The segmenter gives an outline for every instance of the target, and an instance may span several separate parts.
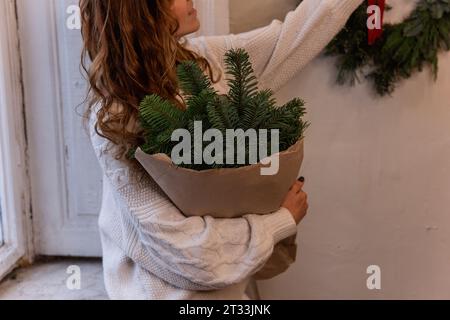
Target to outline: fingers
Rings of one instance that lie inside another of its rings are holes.
[[[286,196],[282,206],[286,207],[292,214],[297,223],[298,224],[304,217],[307,213],[309,205],[307,200],[308,196],[302,189],[304,185],[304,177],[303,179],[299,179],[293,183],[289,190],[288,194]]]
[[[302,190],[300,189],[299,191],[295,193],[296,199],[296,200],[298,203],[298,205],[305,205],[303,204],[307,203],[308,198],[308,194]]]
[[[295,192],[293,193],[297,193],[301,191],[304,185],[304,182],[302,182],[298,180],[297,181],[296,180],[292,186],[291,185],[290,191]]]

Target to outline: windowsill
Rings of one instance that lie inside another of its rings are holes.
[[[106,300],[108,299],[104,286],[102,264],[101,259],[67,258],[46,258],[38,260],[34,265],[29,267],[16,269],[7,276],[0,284],[0,300]],[[67,273],[67,268],[72,265],[80,266],[81,278],[81,289],[77,290],[69,290],[66,283],[71,274]]]

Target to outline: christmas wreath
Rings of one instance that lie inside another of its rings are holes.
[[[397,82],[411,77],[414,72],[421,71],[425,65],[431,66],[433,77],[436,81],[438,72],[438,53],[450,50],[450,0],[419,0],[416,8],[408,18],[399,24],[385,24],[380,38],[371,45],[367,39],[367,29],[361,27],[367,25],[369,3],[362,4],[352,15],[343,29],[330,43],[325,50],[325,54],[329,56],[338,56],[337,65],[338,70],[337,83],[354,85],[356,81],[360,82],[359,75],[362,74],[373,83],[377,93],[382,96],[391,94],[395,90]],[[387,5],[386,10],[392,9]]]

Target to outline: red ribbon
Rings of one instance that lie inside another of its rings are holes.
[[[368,29],[368,39],[369,45],[373,45],[376,41],[378,39],[382,36],[383,32],[383,27],[382,29],[383,21],[384,17],[385,5],[386,0],[368,0],[368,6],[375,5],[379,6],[381,14],[381,28],[379,29]],[[368,15],[370,17],[377,13],[372,13]]]

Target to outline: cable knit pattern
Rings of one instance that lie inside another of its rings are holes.
[[[100,233],[102,242],[105,285],[111,299],[246,299],[245,289],[251,276],[262,268],[271,255],[275,244],[279,241],[297,233],[297,227],[293,218],[287,209],[283,208],[271,214],[261,215],[249,213],[240,218],[228,219],[218,219],[211,216],[197,217],[186,217],[176,208],[157,184],[142,168],[129,166],[124,160],[117,160],[113,157],[116,147],[113,143],[97,134],[94,129],[97,111],[100,106],[96,105],[90,116],[90,139],[103,173],[103,198],[99,221]],[[186,45],[204,56],[217,68],[224,72],[223,54],[232,47],[243,47],[248,51],[262,87],[269,85],[275,92],[288,81],[307,63],[318,54],[342,27],[350,15],[363,0],[304,0],[296,9],[287,15],[285,23],[275,20],[268,26],[242,34],[221,36],[191,38]],[[229,90],[224,77],[215,87],[222,92]]]

